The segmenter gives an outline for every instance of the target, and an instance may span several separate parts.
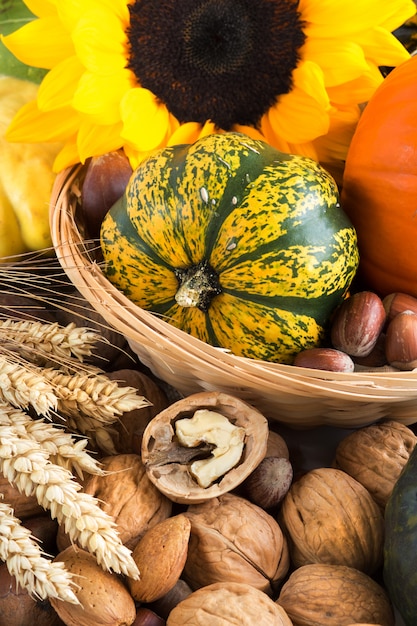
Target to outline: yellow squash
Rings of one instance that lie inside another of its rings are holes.
[[[22,143],[9,143],[5,137],[6,130],[16,112],[25,104],[36,97],[37,85],[29,81],[1,75],[0,80],[0,261],[5,257],[27,251],[38,251],[52,246],[49,224],[49,200],[55,175],[52,170],[52,164],[59,148],[56,144]]]

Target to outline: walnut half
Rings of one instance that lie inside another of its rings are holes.
[[[221,392],[201,392],[189,396],[172,404],[152,419],[144,431],[142,442],[142,459],[149,477],[159,490],[173,501],[181,503],[198,503],[220,495],[233,489],[243,482],[264,458],[267,447],[269,429],[267,420],[259,411],[244,401],[231,395]]]

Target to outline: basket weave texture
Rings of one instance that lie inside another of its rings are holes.
[[[50,220],[52,237],[57,257],[72,283],[109,325],[124,335],[142,363],[156,376],[176,389],[184,396],[201,391],[219,390],[242,398],[260,410],[267,418],[295,428],[309,428],[326,425],[348,428],[356,428],[387,417],[408,425],[417,422],[417,370],[406,372],[395,371],[390,368],[378,371],[359,371],[347,374],[308,369],[238,357],[203,342],[172,326],[155,315],[136,306],[108,281],[95,259],[94,246],[83,238],[76,214],[80,196],[79,181],[82,168],[78,166],[62,172],[57,176],[51,198]]]

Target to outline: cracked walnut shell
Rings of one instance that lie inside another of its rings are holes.
[[[269,429],[267,420],[259,411],[241,399],[222,392],[200,392],[179,400],[168,407],[153,418],[146,428],[142,440],[142,459],[150,480],[157,486],[160,491],[172,500],[179,503],[199,503],[219,496],[235,488],[244,481],[263,459],[266,453]],[[231,465],[217,475],[210,484],[202,486],[201,478],[208,478],[205,469],[217,462],[217,469],[228,456],[233,459]],[[190,433],[183,434],[184,426],[195,435],[195,444],[187,446],[184,442],[186,437],[191,438]],[[201,427],[196,425],[193,431],[191,425],[201,413],[206,420]],[[202,469],[198,477],[192,468],[198,463]],[[224,446],[226,453],[218,454],[220,446]]]

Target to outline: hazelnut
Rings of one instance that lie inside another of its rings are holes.
[[[180,578],[172,588],[161,598],[149,604],[151,609],[155,611],[160,616],[166,620],[173,609],[173,608],[192,593],[193,591],[186,581]]]
[[[368,355],[361,357],[354,357],[353,360],[356,365],[366,368],[375,368],[382,367],[387,365],[387,360],[385,350],[385,344],[386,336],[384,332],[381,332],[374,347]]]
[[[354,371],[354,363],[351,357],[346,353],[340,350],[333,348],[321,348],[317,347],[304,350],[297,354],[293,362],[294,366],[328,371],[349,373]]]
[[[413,296],[399,292],[388,294],[383,300],[383,304],[386,311],[387,321],[390,322],[397,314],[407,310],[414,311],[412,312],[417,313],[417,299]]]
[[[277,506],[282,500],[291,486],[293,475],[293,469],[290,461],[286,458],[282,458],[270,456],[263,459],[258,466],[245,481],[243,485],[246,496],[250,501],[264,509],[270,509]]]
[[[410,310],[406,310],[396,315],[390,322],[387,328],[385,349],[387,359],[390,365],[401,370],[411,370],[417,367],[417,314]]]
[[[88,237],[98,238],[102,221],[106,213],[116,201],[123,195],[132,172],[132,168],[125,154],[121,151],[116,151],[93,157],[88,164],[82,188],[81,203],[81,210]]]
[[[166,622],[165,620],[150,609],[146,607],[138,607],[135,620],[131,626],[165,626]]]
[[[370,291],[362,291],[354,294],[342,303],[335,313],[330,330],[331,342],[333,347],[355,357],[367,356],[373,349],[384,327],[386,319],[386,312],[381,298],[376,294]]]
[[[289,451],[288,446],[283,436],[278,433],[270,428],[268,433],[267,444],[267,448],[265,458],[270,456],[289,459]]]

